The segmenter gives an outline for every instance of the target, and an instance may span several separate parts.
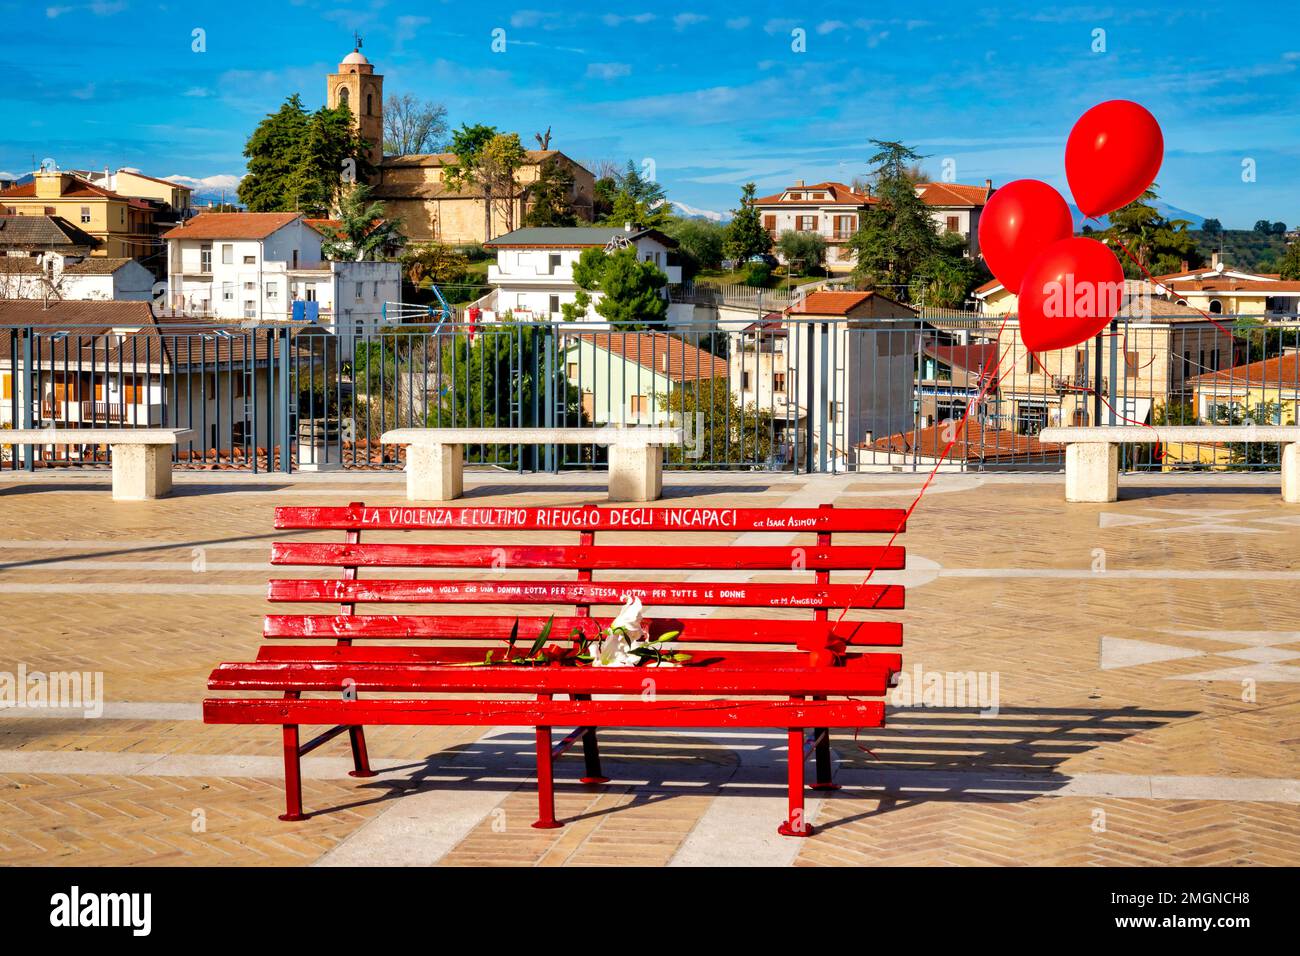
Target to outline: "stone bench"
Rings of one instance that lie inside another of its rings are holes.
[[[1038,435],[1040,442],[1066,444],[1066,500],[1073,502],[1112,502],[1117,500],[1118,484],[1118,448],[1119,444],[1253,442],[1282,444],[1281,469],[1283,501],[1300,504],[1300,426],[1241,425],[1237,426],[1208,425],[1198,426],[1128,426],[1048,427]]]
[[[464,445],[598,444],[609,447],[609,501],[650,501],[659,499],[662,488],[663,446],[683,444],[683,429],[668,427],[606,427],[590,428],[558,427],[479,428],[406,428],[391,430],[381,436],[381,444],[406,445],[407,499],[412,500],[448,501],[458,498],[463,494]]]
[[[175,445],[193,440],[195,434],[191,429],[171,428],[42,428],[0,431],[0,445],[109,445],[111,453],[112,477],[112,499],[122,501],[135,501],[159,498],[169,493],[172,487],[172,458]]]

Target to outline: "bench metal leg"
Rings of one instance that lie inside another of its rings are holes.
[[[370,767],[363,726],[350,726],[349,733],[355,769],[349,772],[350,776],[360,778],[374,777],[377,773]]]
[[[830,743],[830,735],[829,728],[817,728],[813,732],[816,740],[815,749],[816,782],[812,784],[811,789],[818,791],[831,791],[841,789],[841,786],[833,781],[833,760]]]
[[[789,771],[788,790],[789,810],[787,819],[778,828],[779,834],[787,836],[804,837],[812,835],[813,828],[804,821],[804,799],[805,777],[803,742],[803,729],[794,727],[788,731],[788,763]]]
[[[299,738],[299,729],[297,725],[283,725],[283,740],[285,767],[286,813],[279,816],[281,821],[293,821],[305,819],[302,808]]]
[[[585,775],[581,779],[582,784],[601,784],[609,782],[609,778],[603,775],[601,766],[595,726],[586,729],[582,736],[585,766]]]
[[[563,826],[555,817],[553,773],[552,728],[538,726],[536,730],[537,781],[539,804],[539,816],[537,821],[532,824],[533,828],[552,829]]]

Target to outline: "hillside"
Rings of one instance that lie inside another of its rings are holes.
[[[1200,251],[1206,263],[1210,262],[1212,253],[1222,251],[1221,259],[1228,266],[1246,270],[1271,272],[1276,270],[1275,262],[1281,258],[1285,252],[1286,242],[1283,236],[1256,232],[1252,230],[1224,230],[1221,234],[1209,236],[1198,230],[1190,233],[1195,237]]]

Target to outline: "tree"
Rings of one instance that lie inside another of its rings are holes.
[[[265,117],[250,136],[244,150],[248,172],[238,186],[239,199],[252,211],[299,211],[313,217],[323,217],[329,214],[341,189],[351,181],[367,179],[374,171],[367,158],[370,145],[355,132],[350,111],[346,105],[333,109],[324,107],[312,114],[306,113],[298,94],[288,97],[278,111]],[[345,175],[349,170],[356,173],[350,177]]]
[[[1155,275],[1181,271],[1184,262],[1198,268],[1202,261],[1195,239],[1188,231],[1189,220],[1167,220],[1155,206],[1157,184],[1153,184],[1132,202],[1108,214],[1109,226],[1102,234],[1104,238],[1118,238],[1145,269]],[[1142,278],[1142,271],[1119,249],[1119,257],[1129,278]]]
[[[636,223],[649,228],[660,228],[666,225],[671,215],[671,208],[662,185],[654,180],[642,175],[634,161],[629,160],[626,166],[614,179],[612,194],[606,186],[605,196],[611,208],[598,220],[599,224],[620,226],[629,222]]]
[[[1207,236],[1219,236],[1223,231],[1221,222],[1216,217],[1203,220],[1201,231]]]
[[[1281,221],[1277,221],[1272,224],[1271,231],[1273,235],[1285,235],[1287,228],[1285,223]]]
[[[1236,404],[1226,404],[1216,405],[1211,408],[1211,416],[1215,424],[1233,426],[1249,423],[1267,425],[1281,423],[1281,405],[1272,401],[1261,401],[1246,408]],[[1277,465],[1280,460],[1278,444],[1266,442],[1227,442],[1226,446],[1233,464],[1250,465]]]
[[[726,258],[743,262],[753,256],[767,254],[772,249],[772,236],[763,226],[760,214],[754,203],[756,196],[756,185],[751,182],[743,186],[739,208],[732,210],[733,217],[727,227],[722,251]]]
[[[776,242],[776,251],[786,263],[788,272],[793,273],[797,265],[799,273],[806,275],[823,266],[825,261],[827,246],[825,238],[818,233],[803,231],[784,231]]]
[[[389,155],[405,155],[437,152],[442,150],[447,132],[447,109],[443,104],[430,100],[422,101],[410,94],[389,95],[384,106],[384,152]]]
[[[963,305],[969,292],[989,276],[981,261],[965,256],[966,239],[957,232],[938,236],[936,252],[923,262],[919,273],[913,275],[909,288],[909,296],[912,301],[931,307],[957,309]]]
[[[724,376],[677,384],[665,395],[659,395],[659,401],[670,413],[674,413],[691,428],[686,445],[666,447],[667,462],[699,469],[713,468],[722,463],[758,465],[770,464],[773,456],[773,421],[771,412],[760,409],[753,403],[742,407]]]
[[[465,277],[468,265],[468,257],[453,247],[437,242],[429,242],[407,247],[401,260],[409,281],[418,288],[427,280],[435,285],[444,285],[457,283]]]
[[[928,265],[933,268],[935,257],[943,252],[935,225],[928,208],[917,194],[912,176],[917,164],[923,157],[899,142],[872,140],[878,151],[869,160],[873,164],[874,194],[878,200],[860,218],[859,228],[846,244],[856,257],[854,277],[859,283],[907,289],[915,276]]]
[[[1282,280],[1300,280],[1300,240],[1289,242],[1282,257],[1277,263],[1277,269]]]
[[[516,224],[516,204],[519,197],[517,175],[526,160],[527,156],[517,133],[496,134],[485,144],[479,154],[478,165],[479,175],[486,184],[492,198],[501,214],[507,232],[515,230]],[[487,232],[486,237],[491,238],[493,233]]]
[[[528,189],[529,205],[521,224],[527,227],[558,227],[573,226],[577,224],[577,217],[573,208],[574,177],[572,171],[565,165],[552,158],[545,161],[539,169],[538,178]]]
[[[585,249],[573,267],[573,281],[578,288],[574,303],[562,305],[562,311],[565,321],[576,322],[585,319],[595,291],[600,291],[601,297],[595,304],[595,312],[618,330],[635,330],[663,320],[667,314],[668,304],[661,292],[667,282],[667,277],[653,262],[638,261],[636,246],[629,245],[609,254],[600,248]]]
[[[340,235],[326,238],[322,245],[322,253],[329,259],[339,261],[374,261],[391,259],[400,252],[406,241],[400,231],[401,220],[385,219],[385,205],[381,202],[371,200],[371,188],[362,184],[354,184],[341,198],[339,204]]]
[[[453,189],[473,192],[482,197],[484,205],[484,235],[487,240],[493,238],[491,225],[492,213],[492,181],[484,175],[481,167],[483,150],[498,133],[495,127],[479,124],[463,124],[453,135],[448,150],[456,156],[456,161],[444,169],[443,179],[445,184]]]
[[[673,219],[663,230],[679,243],[678,251],[684,278],[692,278],[703,269],[714,269],[720,266],[726,229],[721,224],[704,219]]]
[[[1256,222],[1253,228],[1253,231],[1263,234],[1268,234],[1272,231],[1272,226],[1271,222],[1265,219],[1261,219]]]

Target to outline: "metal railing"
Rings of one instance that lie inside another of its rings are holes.
[[[1300,402],[1300,322],[1293,318],[1207,320],[1190,315],[1117,322],[1101,336],[1072,349],[1032,356],[1023,348],[1015,321],[995,316],[946,317],[940,325],[913,317],[836,321],[796,316],[686,328],[609,329],[600,324],[514,323],[369,326],[336,334],[316,326],[166,322],[133,332],[41,327],[0,327],[0,427],[185,427],[195,438],[176,450],[179,465],[265,469],[400,469],[403,449],[380,443],[383,432],[399,427],[681,425],[688,444],[667,451],[669,468],[816,471],[927,471],[931,468],[1058,470],[1064,449],[1037,439],[1042,428],[1055,425],[1296,423]],[[1277,444],[1207,443],[1123,447],[1126,469],[1276,469]],[[466,450],[473,464],[519,471],[602,467],[607,451],[595,442],[588,445],[483,445]],[[25,469],[70,461],[53,447],[4,446],[4,464]]]

